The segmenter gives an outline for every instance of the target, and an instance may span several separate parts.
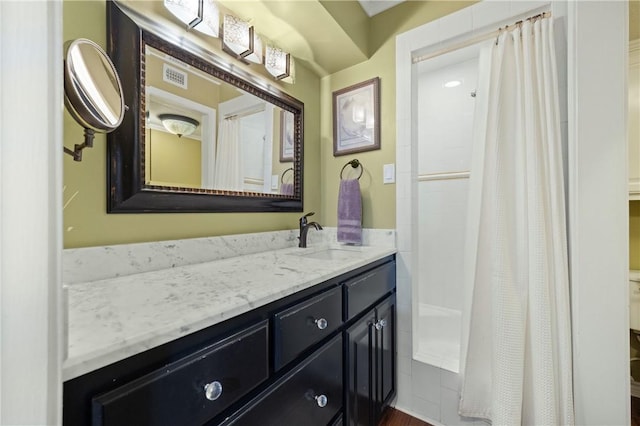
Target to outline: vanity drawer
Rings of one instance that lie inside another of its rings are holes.
[[[293,360],[305,350],[339,328],[342,324],[342,295],[340,287],[336,287],[315,297],[297,304],[283,311],[276,313],[274,317],[274,335],[275,339],[274,350],[274,357],[275,371],[279,369]]]
[[[343,286],[345,295],[345,321],[349,320],[357,315],[373,304],[386,294],[393,290],[395,286],[395,262],[389,262],[354,278],[345,282]]]
[[[342,409],[343,390],[342,345],[342,336],[338,335],[328,343],[314,353],[287,375],[227,420],[223,425],[248,426],[286,426],[290,425],[323,426],[329,425]]]
[[[162,368],[111,391],[93,398],[92,403],[92,425],[192,425],[201,424],[217,415],[268,377],[268,324],[266,320],[257,324],[177,361],[171,363]]]

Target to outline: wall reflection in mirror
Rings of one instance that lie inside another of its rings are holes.
[[[293,114],[186,64],[148,45],[145,47],[146,63],[146,85],[145,184],[160,186],[210,189],[290,195],[290,181],[293,175],[283,173],[293,165]],[[162,118],[167,115],[184,117],[196,125],[191,134],[177,134],[162,123]]]

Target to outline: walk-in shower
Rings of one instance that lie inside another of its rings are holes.
[[[460,365],[461,324],[463,304],[463,264],[467,215],[467,201],[472,143],[472,134],[478,66],[479,44],[414,64],[415,87],[414,106],[418,156],[417,160],[418,234],[416,261],[419,265],[413,278],[414,320],[414,359],[438,367],[457,373]]]

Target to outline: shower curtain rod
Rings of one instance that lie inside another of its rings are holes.
[[[261,112],[263,112],[265,109],[264,105],[261,105],[257,107],[250,107],[244,110],[239,111],[237,112],[224,115],[223,119],[229,119],[240,118],[255,114]]]
[[[473,45],[480,42],[494,38],[498,37],[502,31],[506,31],[510,28],[518,26],[522,24],[523,20],[521,20],[509,25],[504,26],[506,27],[501,27],[494,31],[480,35],[431,53],[415,57],[412,59],[412,63],[414,64],[454,51]],[[527,21],[534,21],[540,18],[551,17],[551,11],[546,11],[536,15],[526,18]]]

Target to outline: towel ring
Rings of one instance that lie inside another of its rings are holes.
[[[282,173],[281,178],[281,184],[284,184],[284,178],[287,172],[289,171],[293,172],[293,168],[289,168],[287,169]]]
[[[360,167],[360,173],[357,178],[359,180],[363,173],[363,167],[361,163],[357,159],[353,159],[345,164],[341,170],[340,174],[340,178],[342,181],[343,177],[343,172],[345,168],[349,165],[351,165],[351,167],[355,169],[355,168]]]

